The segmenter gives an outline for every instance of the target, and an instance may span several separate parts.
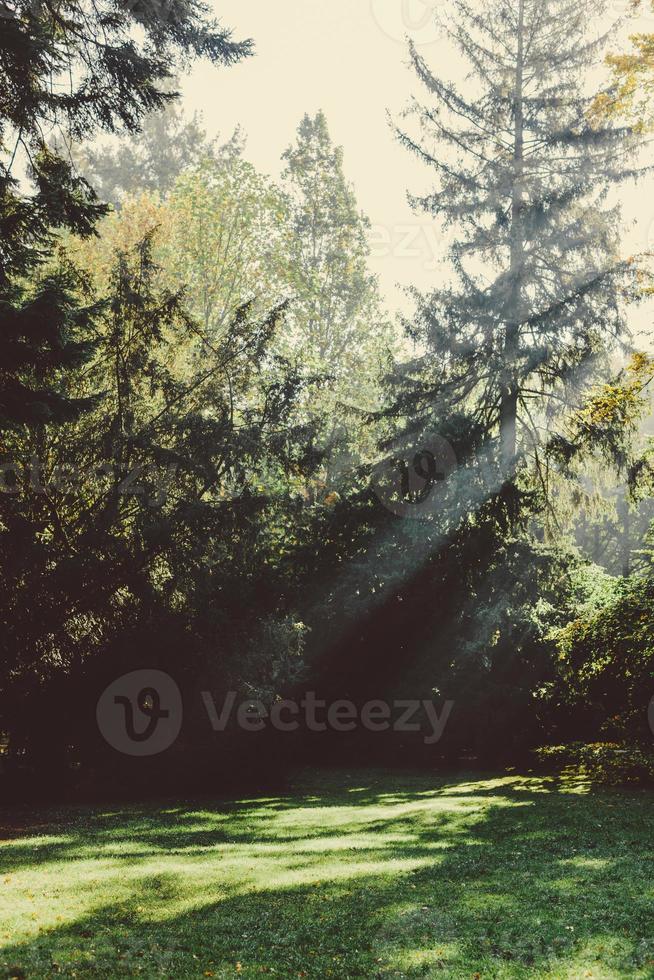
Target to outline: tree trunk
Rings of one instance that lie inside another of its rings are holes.
[[[631,516],[627,489],[625,486],[619,505],[619,514],[621,525],[620,540],[621,538],[621,573],[624,578],[628,578],[631,573]]]
[[[511,212],[511,239],[509,281],[504,348],[503,380],[500,407],[500,437],[504,478],[509,478],[514,471],[517,443],[517,418],[519,385],[516,370],[516,363],[519,350],[521,305],[521,279],[524,260],[524,247],[521,227],[523,202],[524,147],[523,93],[524,28],[524,0],[519,0],[518,11],[517,54],[514,100],[515,114],[512,199]]]

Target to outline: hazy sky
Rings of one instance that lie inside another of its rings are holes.
[[[394,287],[395,281],[427,287],[434,276],[434,264],[442,253],[432,219],[414,216],[406,201],[407,187],[418,191],[429,175],[394,139],[387,117],[388,109],[397,116],[418,86],[406,65],[408,57],[404,39],[414,17],[418,26],[412,33],[419,39],[434,41],[433,0],[427,5],[418,0],[287,0],[217,0],[216,11],[225,24],[233,27],[237,36],[253,36],[257,55],[229,70],[216,70],[201,64],[184,84],[185,104],[201,110],[208,128],[227,136],[239,122],[248,134],[246,157],[265,173],[279,174],[281,153],[292,141],[302,114],[325,111],[333,140],[344,147],[346,176],[354,183],[359,204],[373,224],[373,267],[393,304],[400,299]]]
[[[396,282],[426,288],[438,278],[437,265],[443,254],[436,224],[427,216],[414,216],[406,201],[406,191],[429,187],[430,173],[395,141],[386,115],[389,110],[396,118],[413,93],[421,95],[419,83],[407,66],[406,34],[412,36],[432,66],[456,74],[460,67],[440,42],[433,12],[448,13],[445,0],[215,0],[216,15],[239,36],[255,39],[256,56],[230,69],[216,69],[201,63],[183,83],[186,107],[201,110],[208,131],[226,136],[240,123],[248,137],[246,156],[258,169],[275,176],[281,171],[280,155],[291,141],[303,113],[324,109],[333,139],[344,147],[346,175],[354,184],[359,203],[372,222],[373,270],[379,275],[384,294],[394,307],[402,302]],[[651,178],[636,191],[628,189],[625,196],[625,217],[629,223],[638,218],[626,241],[631,251],[654,246],[654,183]],[[628,8],[629,0],[610,0],[610,16],[619,16]],[[654,30],[651,14],[631,29]]]

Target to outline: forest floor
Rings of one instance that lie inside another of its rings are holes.
[[[0,977],[168,977],[399,978],[654,977],[654,795],[647,791],[596,790],[580,782],[511,774],[494,777],[465,774],[443,776],[333,770],[301,774],[287,795],[216,802],[78,807],[22,815],[21,827],[7,810],[0,818],[0,901]]]

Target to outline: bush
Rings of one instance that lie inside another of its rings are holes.
[[[621,743],[629,745],[646,744],[651,736],[648,720],[648,706],[654,694],[654,576],[649,574],[616,581],[598,603],[581,606],[573,620],[550,635],[556,649],[557,681],[542,693],[544,701],[549,701],[550,710],[556,719],[557,741],[571,742],[576,739],[584,742]]]
[[[641,784],[645,785],[654,784],[654,752],[646,747],[622,742],[598,742],[588,743],[576,742],[568,745],[546,746],[536,750],[536,756],[541,764],[550,768],[587,777],[593,781],[607,785]]]

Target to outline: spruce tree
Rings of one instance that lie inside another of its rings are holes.
[[[635,139],[630,129],[589,118],[593,93],[587,90],[588,68],[599,60],[607,37],[593,30],[603,9],[602,0],[492,0],[481,8],[462,0],[454,0],[455,17],[444,30],[471,71],[462,85],[436,75],[415,48],[411,48],[412,65],[430,97],[425,105],[415,100],[405,115],[418,121],[417,135],[409,125],[397,130],[401,141],[434,171],[438,182],[429,194],[411,199],[415,207],[439,218],[447,231],[451,279],[427,295],[417,296],[417,319],[412,329],[426,353],[402,373],[397,410],[412,416],[459,420],[460,453],[482,450],[493,456],[498,466],[497,485],[513,485],[517,466],[529,455],[538,460],[539,447],[564,433],[556,427],[569,409],[577,405],[612,347],[627,333],[623,299],[635,286],[636,266],[618,256],[619,210],[609,202],[609,190],[638,173],[630,159]]]

